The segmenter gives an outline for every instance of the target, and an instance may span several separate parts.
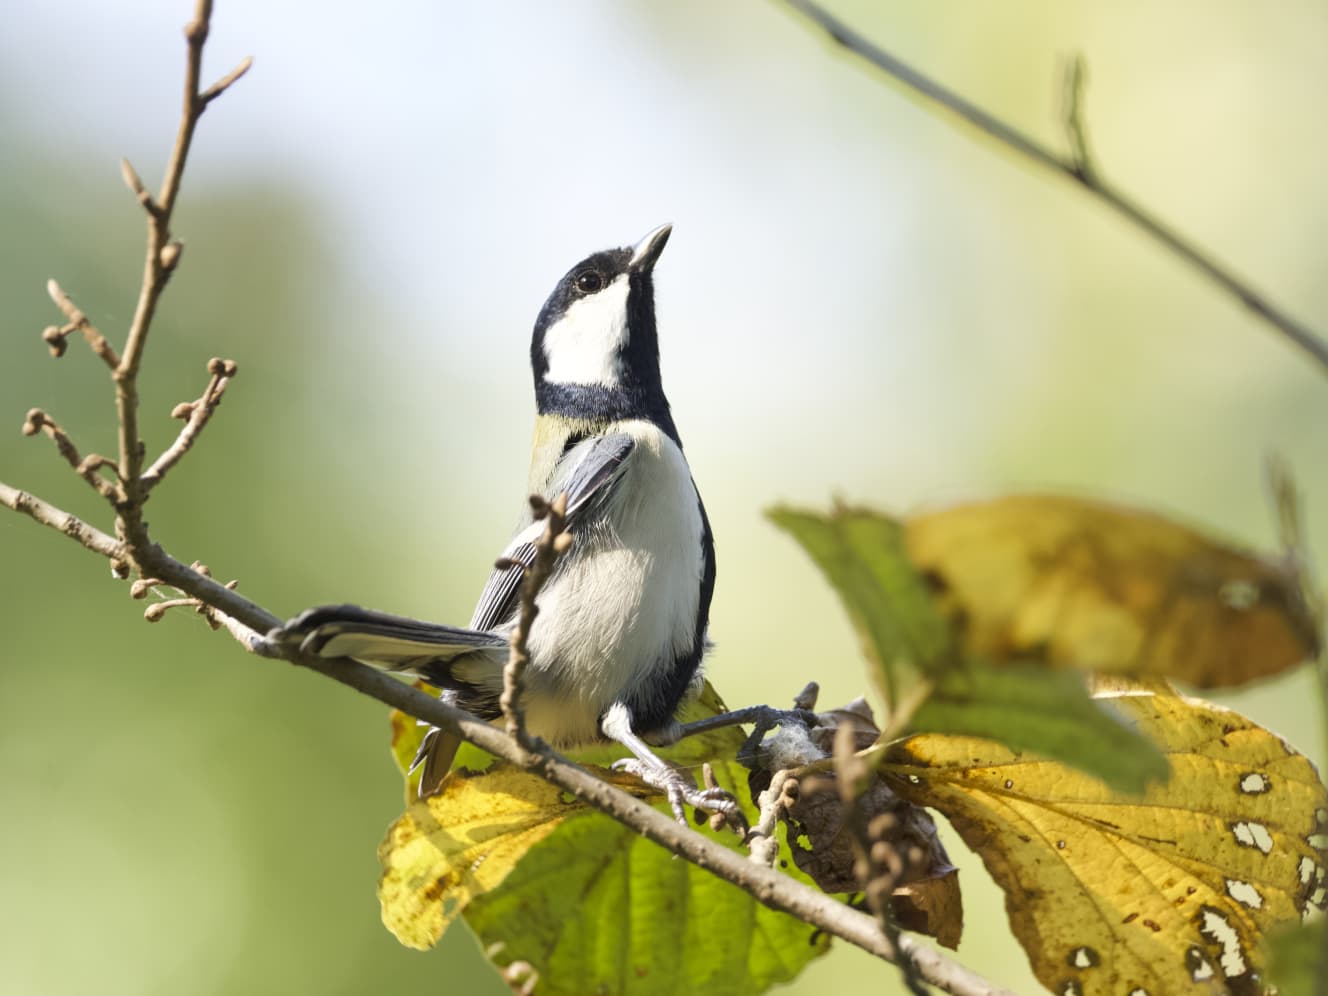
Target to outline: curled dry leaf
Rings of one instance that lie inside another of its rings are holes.
[[[1054,665],[1168,676],[1202,687],[1235,685],[1287,669],[1317,654],[1317,635],[1293,573],[1269,559],[1230,547],[1156,514],[1085,499],[1060,496],[1012,496],[911,517],[905,526],[909,556],[931,579],[951,617],[961,622],[968,653],[1000,659],[1042,659]]]
[[[1039,979],[1054,992],[1090,996],[1181,996],[1192,993],[1256,994],[1265,991],[1263,940],[1270,928],[1300,919],[1313,905],[1323,909],[1327,895],[1328,797],[1312,765],[1274,735],[1232,712],[1180,696],[1121,690],[1111,692],[1122,712],[1165,751],[1173,772],[1169,783],[1151,785],[1141,797],[1114,793],[1099,780],[982,739],[920,734],[893,747],[884,768],[904,797],[942,812],[981,858],[1005,894],[1011,924]]]
[[[895,921],[904,929],[931,936],[947,947],[956,949],[962,936],[963,912],[956,867],[951,864],[933,822],[924,809],[902,799],[884,782],[877,779],[858,800],[867,823],[886,813],[894,817],[884,838],[889,847],[913,859],[906,861],[890,900]],[[853,842],[845,822],[845,806],[832,773],[805,778],[799,782],[797,798],[787,813],[788,837],[794,863],[824,891],[832,893],[855,893],[864,887],[856,871]]]

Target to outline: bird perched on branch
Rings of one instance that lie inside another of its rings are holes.
[[[624,745],[635,757],[619,764],[666,793],[680,817],[683,804],[724,811],[735,803],[727,793],[697,789],[693,780],[657,757],[646,743],[669,744],[679,735],[675,712],[698,680],[715,577],[714,545],[706,514],[688,466],[661,381],[652,271],[672,231],[664,224],[633,246],[601,251],[584,258],[559,281],[535,321],[531,349],[537,410],[528,489],[548,500],[565,493],[571,543],[536,599],[540,611],[527,637],[530,660],[524,676],[526,729],[556,746],[571,747],[610,739]],[[384,669],[418,676],[463,708],[485,719],[497,718],[510,637],[516,625],[520,580],[533,561],[542,524],[527,511],[482,593],[467,629],[407,619],[343,604],[306,610],[271,636],[321,656],[350,656]],[[420,748],[421,794],[434,790],[449,768],[459,742],[433,728]]]

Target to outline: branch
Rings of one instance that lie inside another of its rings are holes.
[[[1200,248],[1103,179],[1090,167],[1075,98],[1070,105],[1076,120],[1066,122],[1072,133],[1078,129],[1079,137],[1071,142],[1077,147],[1071,159],[1062,156],[891,55],[810,0],[782,0],[826,31],[831,39],[923,97],[945,107],[992,138],[1034,162],[1074,180],[1108,206],[1236,298],[1251,311],[1307,354],[1323,372],[1328,375],[1328,343],[1308,326],[1299,322]]]
[[[220,403],[227,384],[237,374],[237,365],[232,361],[213,358],[208,363],[210,380],[201,397],[194,402],[183,402],[176,406],[172,413],[173,417],[186,419],[186,423],[171,446],[158,457],[142,476],[144,494],[160,483],[169,469],[175,465],[190,449]]]
[[[146,480],[143,472],[144,446],[139,437],[137,375],[158,301],[180,258],[184,246],[171,238],[170,223],[196,125],[207,106],[248,70],[251,60],[247,59],[214,86],[200,92],[202,51],[207,38],[212,8],[212,0],[197,0],[194,17],[185,29],[187,56],[182,116],[159,195],[152,199],[127,161],[121,165],[125,180],[144,207],[147,218],[147,248],[140,294],[121,359],[114,372],[120,439],[119,469],[126,496],[119,511],[118,531],[131,541],[132,551],[149,542],[142,516],[142,504],[151,488],[174,460]]]
[[[114,571],[117,564],[122,564],[126,557],[126,550],[121,542],[89,525],[73,515],[55,507],[33,495],[0,482],[0,503],[68,536],[88,549],[111,560]]]
[[[677,823],[662,813],[549,750],[532,751],[490,724],[368,666],[346,658],[330,659],[306,654],[260,635],[280,626],[279,618],[193,567],[186,566],[154,544],[138,552],[137,563],[153,579],[175,587],[227,617],[219,620],[250,652],[287,661],[311,669],[420,720],[443,729],[516,766],[535,773],[645,837],[741,889],[766,906],[789,914],[893,964],[909,958],[924,980],[956,996],[999,996],[1006,993],[938,952],[906,935],[893,943],[881,933],[875,920],[820,892]],[[112,559],[124,557],[125,545],[38,499],[0,483],[0,502],[66,533],[93,551]]]
[[[85,458],[81,458],[77,449],[67,434],[57,422],[40,408],[29,409],[21,430],[24,435],[31,436],[43,431],[55,444],[59,453],[79,476],[103,497],[112,502],[118,500],[120,492],[116,484],[100,476],[99,471],[104,466],[114,467],[113,462],[97,454],[91,454]]]
[[[58,358],[65,353],[67,336],[75,331],[81,332],[93,352],[103,360],[112,371],[118,366],[119,359],[108,341],[90,321],[85,313],[77,307],[56,281],[52,278],[47,285],[47,291],[53,302],[69,320],[63,327],[49,326],[43,331],[42,338],[48,345],[53,356]]]
[[[528,750],[537,746],[526,729],[522,702],[525,671],[529,664],[528,638],[539,609],[535,599],[549,577],[557,558],[571,547],[572,535],[565,532],[567,497],[563,492],[550,504],[539,495],[531,495],[529,499],[535,521],[545,520],[546,526],[535,543],[535,556],[531,565],[525,569],[520,594],[518,622],[510,640],[510,655],[503,674],[503,690],[500,697],[500,707],[506,720],[507,733]],[[497,565],[500,569],[523,566],[511,561],[500,561]]]

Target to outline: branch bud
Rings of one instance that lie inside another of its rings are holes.
[[[168,272],[173,271],[176,266],[183,251],[183,243],[176,239],[163,246],[159,253],[159,262],[163,269]]]
[[[59,358],[65,353],[67,344],[66,339],[67,331],[54,326],[47,326],[42,333],[42,339],[48,344],[52,357]]]

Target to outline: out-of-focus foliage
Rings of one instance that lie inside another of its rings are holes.
[[[1328,929],[1323,918],[1311,923],[1290,925],[1274,932],[1270,938],[1271,976],[1281,996],[1320,996],[1323,981],[1328,971]]]
[[[898,522],[865,509],[836,508],[830,515],[781,507],[768,511],[771,521],[794,537],[822,571],[842,601],[861,639],[863,652],[872,664],[870,675],[888,703],[900,701],[908,679],[916,672],[935,677],[955,662],[952,656],[953,643],[948,625],[937,610],[927,586],[905,553],[903,530]]]
[[[926,695],[908,727],[919,731],[992,737],[1013,748],[1034,750],[1092,773],[1122,791],[1141,791],[1147,781],[1165,778],[1168,766],[1154,746],[1093,702],[1077,674],[1050,674],[1044,666],[1011,664],[993,668],[981,653],[993,655],[996,648],[979,648],[979,654],[965,657],[958,651],[970,620],[968,614],[945,618],[939,596],[947,590],[944,577],[925,577],[906,549],[906,526],[889,517],[869,510],[839,507],[827,515],[778,507],[768,515],[799,542],[830,580],[861,636],[870,672],[890,704],[899,706]],[[985,576],[991,588],[1001,590],[1000,560]],[[963,548],[969,559],[982,560],[980,543]],[[1004,582],[1013,588],[1020,578],[1010,576]]]
[[[961,619],[967,651],[982,656],[1018,659],[1036,657],[1053,666],[1114,671],[1137,675],[1159,675],[1202,687],[1237,685],[1284,671],[1318,655],[1318,636],[1293,571],[1278,561],[1231,548],[1160,515],[1080,498],[1022,494],[912,517],[906,529],[909,555],[942,586],[949,612]]]

